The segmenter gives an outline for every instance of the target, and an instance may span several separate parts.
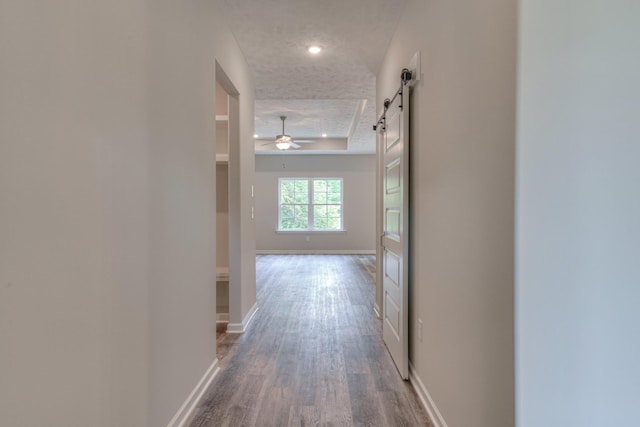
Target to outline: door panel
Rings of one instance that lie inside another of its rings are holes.
[[[383,338],[402,378],[408,379],[408,270],[407,266],[408,254],[408,186],[409,182],[408,165],[408,96],[409,90],[406,86],[395,98],[386,111],[379,152],[382,157],[382,164],[383,234],[381,239],[383,259],[382,263],[383,293]]]
[[[386,193],[388,195],[392,194],[397,193],[401,190],[401,169],[400,158],[385,167],[385,171]]]
[[[400,217],[401,213],[399,209],[386,209],[385,222],[385,227],[386,233],[388,238],[398,241],[400,240],[400,224],[401,222]]]
[[[400,339],[400,309],[395,303],[394,299],[387,294],[385,296],[385,306],[387,311],[385,319],[387,324],[387,327],[391,329],[387,331],[394,334],[394,339]]]

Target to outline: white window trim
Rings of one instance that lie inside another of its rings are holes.
[[[343,228],[339,230],[320,230],[310,229],[306,230],[302,229],[277,229],[273,231],[278,234],[307,234],[305,235],[314,234],[346,234],[347,230]]]
[[[278,198],[277,202],[278,216],[278,223],[275,232],[279,234],[344,234],[347,232],[344,221],[344,181],[342,177],[329,177],[318,176],[314,177],[278,177]],[[340,219],[341,229],[337,229],[325,230],[312,228],[314,221],[313,184],[313,180],[339,180],[341,192],[340,195]],[[311,228],[303,229],[281,229],[281,203],[282,197],[281,193],[283,180],[307,180],[308,182],[308,223]]]

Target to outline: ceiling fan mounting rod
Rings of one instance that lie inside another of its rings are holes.
[[[282,135],[286,134],[285,133],[284,129],[285,123],[285,121],[287,117],[283,115],[284,116],[280,116],[280,118],[282,121]]]

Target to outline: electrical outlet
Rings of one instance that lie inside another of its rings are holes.
[[[309,242],[310,242],[310,236],[306,236],[306,241]]]
[[[418,338],[421,343],[423,339],[423,323],[422,319],[418,319]]]

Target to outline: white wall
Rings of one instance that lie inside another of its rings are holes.
[[[521,427],[541,426],[638,426],[637,408],[640,403],[640,342],[637,337],[640,320],[640,209],[638,160],[640,156],[640,2],[617,0],[576,1],[522,0],[520,15],[518,157],[516,329],[517,343],[517,425]]]
[[[256,155],[255,205],[256,225],[256,246],[257,250],[272,251],[375,251],[375,155]],[[275,232],[278,226],[278,178],[283,177],[339,177],[343,177],[344,221],[346,233],[316,234],[288,234]],[[306,241],[307,235],[311,241]]]
[[[0,424],[10,426],[165,426],[215,358],[215,230],[214,89],[216,57],[241,93],[241,134],[249,143],[241,149],[242,187],[247,193],[253,178],[253,86],[251,73],[224,23],[210,1],[117,1],[97,3],[62,0],[52,4],[30,1],[2,1],[0,9],[0,237]],[[253,246],[243,244],[243,292],[255,301]],[[239,214],[247,242],[253,234],[249,202]]]
[[[142,426],[147,424],[148,298],[148,147],[146,66],[148,45],[146,5],[143,1],[83,2],[65,0],[49,3],[30,1],[0,1],[0,235],[0,424],[6,426],[105,426],[109,425]]]
[[[176,3],[168,0],[156,0],[150,4],[151,34],[149,73],[150,95],[149,99],[151,136],[150,207],[150,425],[158,426],[166,424],[215,358],[215,228],[216,224],[215,195],[215,98],[216,62],[240,94],[240,140],[249,142],[233,149],[237,160],[235,172],[230,169],[230,178],[235,174],[238,188],[249,194],[253,175],[253,77],[221,15],[217,11],[214,2],[203,0]],[[245,243],[246,236],[239,244],[244,252],[239,262],[243,276],[238,281],[247,294],[253,293],[252,306],[255,301],[255,247]],[[252,236],[253,224],[250,219],[250,203],[237,210],[237,223],[246,235]]]
[[[512,427],[514,422],[513,327],[513,260],[514,172],[517,2],[513,0],[474,1],[409,0],[377,78],[377,105],[380,112],[383,98],[389,97],[398,89],[400,72],[418,49],[422,54],[422,80],[415,89],[411,105],[411,189],[412,217],[410,316],[410,360],[449,427]],[[424,338],[420,342],[416,332],[419,317],[424,321]]]

